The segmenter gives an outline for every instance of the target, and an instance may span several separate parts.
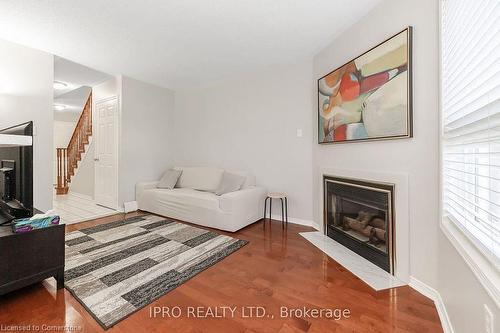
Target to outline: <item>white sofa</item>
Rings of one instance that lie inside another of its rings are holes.
[[[263,212],[263,206],[266,194],[266,189],[255,185],[255,177],[251,174],[240,172],[231,172],[245,177],[245,181],[240,190],[220,195],[214,194],[222,179],[223,169],[204,167],[175,167],[183,171],[174,189],[165,189],[157,188],[159,181],[141,182],[136,185],[136,199],[139,209],[160,215],[208,227],[234,232],[261,219]]]

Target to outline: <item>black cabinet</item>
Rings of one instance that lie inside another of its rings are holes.
[[[13,233],[10,226],[0,226],[0,296],[9,292],[43,280],[50,277],[54,277],[57,281],[57,289],[62,288],[64,284],[65,236],[65,224],[60,224],[24,233]]]

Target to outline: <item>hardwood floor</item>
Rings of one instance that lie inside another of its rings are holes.
[[[267,221],[264,229],[261,221],[230,235],[251,242],[221,261],[111,328],[109,332],[271,332],[287,333],[300,332],[420,332],[442,332],[437,312],[432,301],[407,286],[379,292],[375,291],[303,238],[297,233],[313,229],[289,223],[287,230],[282,229],[281,222]],[[103,332],[102,328],[68,291],[55,289],[55,281],[49,279],[41,283],[0,297],[0,323],[6,332],[13,325],[37,325],[46,331],[63,331],[64,326],[73,332]],[[350,318],[313,318],[309,316],[281,317],[281,307],[306,309],[349,309]],[[187,312],[189,307],[218,308],[220,315],[223,306],[237,306],[234,318],[228,310],[226,318],[192,318]],[[115,215],[67,226],[67,232],[136,215],[132,213]],[[172,315],[174,307],[183,312],[179,318],[155,317],[150,316],[155,307],[169,307]],[[264,307],[267,315],[262,318],[244,318],[243,308],[249,314],[251,306]]]

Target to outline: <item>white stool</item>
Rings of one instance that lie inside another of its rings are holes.
[[[280,199],[281,203],[282,213],[282,219],[283,225],[287,224],[288,222],[288,210],[287,197],[286,193],[280,192],[269,192],[265,200],[264,215],[264,219],[266,218],[267,206],[267,202],[269,198],[269,218],[271,221],[272,207],[272,200],[275,199]],[[265,224],[265,219],[264,222]]]

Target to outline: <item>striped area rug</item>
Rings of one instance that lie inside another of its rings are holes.
[[[206,268],[216,263],[245,245],[247,241],[240,240],[203,229],[194,227],[152,215],[145,215],[100,225],[68,233],[66,239],[65,286],[93,316],[105,330],[175,288]]]

